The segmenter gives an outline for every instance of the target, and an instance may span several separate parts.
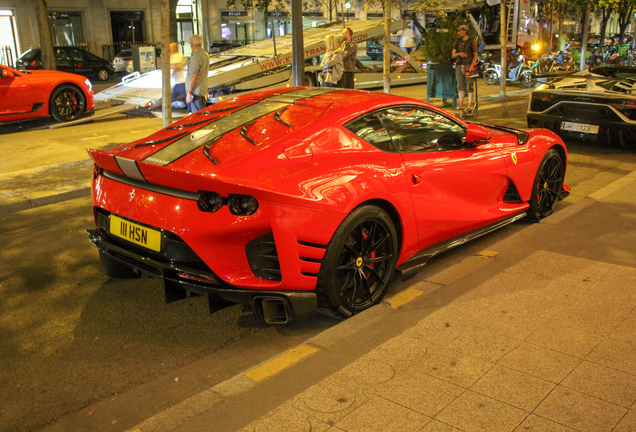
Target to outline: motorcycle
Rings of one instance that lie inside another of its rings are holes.
[[[536,77],[534,71],[537,67],[539,62],[537,61],[531,66],[528,65],[523,54],[517,56],[518,64],[510,70],[507,76],[507,81],[519,81],[524,88],[529,88],[536,85]],[[497,64],[492,64],[492,66],[486,69],[483,74],[484,81],[489,85],[493,85],[498,84],[501,76],[501,65]]]

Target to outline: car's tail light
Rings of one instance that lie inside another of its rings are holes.
[[[635,107],[636,107],[636,100],[624,100],[623,103],[624,106]]]
[[[124,59],[123,60],[123,61],[128,62],[133,61],[133,59],[131,58],[126,58]]]
[[[219,194],[215,192],[205,191],[200,191],[199,194],[198,204],[198,208],[202,211],[209,212],[215,212],[219,210],[222,206],[224,202],[223,198]]]
[[[31,63],[31,67],[34,68],[36,68],[36,62],[34,59]]]
[[[246,216],[254,214],[258,209],[258,204],[257,200],[253,197],[248,195],[229,195],[228,205],[231,213],[235,215]]]
[[[533,99],[545,100],[549,100],[550,99],[550,95],[545,93],[535,93],[531,95]]]

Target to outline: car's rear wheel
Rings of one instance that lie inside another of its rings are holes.
[[[494,85],[498,83],[499,81],[499,75],[495,69],[488,69],[484,72],[483,77],[485,82],[489,85]]]
[[[108,79],[110,75],[109,71],[105,68],[101,68],[97,70],[97,74],[96,74],[99,80],[104,81],[108,80]]]
[[[82,91],[73,85],[63,85],[56,88],[53,92],[50,99],[50,113],[57,121],[62,122],[74,120],[81,116],[81,114],[86,110],[86,100]]]
[[[316,291],[319,303],[319,312],[339,318],[347,317],[364,310],[380,302],[390,283],[398,257],[398,242],[396,230],[390,216],[381,208],[369,204],[357,208],[345,218],[336,231],[328,246],[320,272]]]
[[[563,160],[558,152],[554,149],[550,149],[545,153],[535,177],[530,202],[530,207],[528,211],[528,217],[530,220],[537,221],[546,217],[552,214],[559,200],[563,185],[565,172]]]

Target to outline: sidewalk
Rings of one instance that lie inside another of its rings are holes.
[[[162,127],[161,119],[138,119],[110,120],[52,130],[20,132],[2,136],[3,159],[0,163],[0,214],[23,210],[90,195],[91,180],[93,164],[87,156],[86,148],[104,148],[126,143],[149,135]],[[504,108],[508,105],[523,104],[530,90],[508,87],[509,96],[503,100],[498,97],[499,86],[488,86],[479,80],[480,102],[480,113],[489,109]],[[393,87],[392,92],[426,101],[426,86]],[[116,142],[107,142],[111,138],[101,133],[91,133],[92,129],[103,130],[105,126],[108,130],[107,134],[116,133]],[[442,106],[442,99],[431,100],[434,105]],[[46,139],[40,138],[44,132]],[[14,139],[19,142],[6,142]],[[483,117],[474,119],[480,121]]]

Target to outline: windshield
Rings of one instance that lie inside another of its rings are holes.
[[[29,61],[39,59],[40,55],[40,50],[38,49],[30,49],[21,56],[21,59],[25,61]]]

